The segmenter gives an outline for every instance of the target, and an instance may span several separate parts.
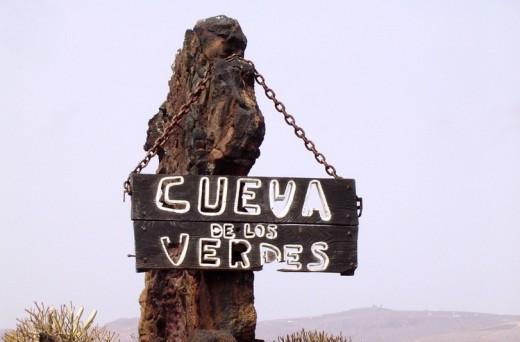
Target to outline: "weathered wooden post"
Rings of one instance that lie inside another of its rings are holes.
[[[236,20],[223,16],[217,16],[198,22],[192,31],[187,29],[183,46],[175,58],[167,98],[156,115],[150,121],[145,149],[149,149],[158,137],[171,115],[175,115],[187,100],[189,94],[212,64],[213,70],[206,88],[173,132],[163,148],[159,150],[160,163],[157,173],[162,174],[246,175],[259,155],[259,148],[264,136],[264,126],[263,117],[257,105],[254,92],[254,80],[252,68],[238,61],[226,61],[225,58],[233,54],[243,55],[247,42],[239,24]],[[220,330],[231,333],[238,341],[253,341],[256,324],[253,288],[254,275],[252,271],[234,272],[218,271],[180,270],[162,271],[146,272],[145,287],[140,298],[141,314],[139,326],[140,341],[185,341],[195,335],[197,329]]]
[[[361,199],[357,197],[354,180],[339,177],[334,168],[288,112],[251,61],[243,58],[246,40],[237,21],[220,15],[200,22],[186,33],[184,45],[176,57],[168,96],[158,112],[149,122],[145,157],[130,174],[125,184],[125,192],[132,195],[132,216],[136,245],[136,271],[148,271],[141,298],[140,341],[254,341],[256,318],[253,289],[253,270],[261,270],[264,264],[274,261],[282,262],[281,272],[331,272],[352,276],[357,266],[358,217],[361,213]],[[254,95],[254,81],[261,86],[285,121],[332,178],[294,178],[246,176],[259,154],[259,147],[264,137],[264,123]],[[160,160],[157,175],[139,174],[155,154]]]

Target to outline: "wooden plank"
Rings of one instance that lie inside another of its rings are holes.
[[[291,272],[331,272],[352,275],[357,266],[357,226],[292,224],[244,223],[178,222],[173,221],[134,221],[134,229],[136,246],[136,267],[138,272],[156,269],[174,269],[237,270],[261,270],[266,250],[274,251],[270,255],[280,261],[289,261],[286,265],[281,263],[282,271]]]
[[[189,175],[185,176],[136,174],[132,178],[132,220],[149,220],[223,222],[246,222],[250,220],[255,222],[342,225],[358,225],[357,210],[357,201],[354,179],[287,178]]]

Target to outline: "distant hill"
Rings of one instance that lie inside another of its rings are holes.
[[[354,342],[471,342],[477,341],[494,342],[520,342],[520,316],[511,316],[461,312],[431,311],[398,311],[374,307],[370,308],[352,310],[339,313],[320,316],[259,322],[257,329],[257,337],[271,342],[275,337],[303,329],[312,329],[324,330],[330,333],[353,337]]]
[[[123,319],[119,319],[111,322],[105,325],[106,328],[119,334],[120,342],[137,342],[138,340],[137,328],[138,324],[138,318],[125,318]]]
[[[270,342],[283,335],[300,330],[304,328],[310,330],[324,330],[333,334],[340,334],[352,337],[354,342],[473,342],[477,341],[488,342],[520,342],[520,316],[444,311],[401,311],[374,307],[312,317],[263,321],[257,324],[257,338],[263,339]],[[119,333],[122,342],[137,342],[137,318],[129,318],[116,320],[105,325],[108,329]],[[4,331],[0,330],[0,337]]]

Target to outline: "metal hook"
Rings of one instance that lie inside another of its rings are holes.
[[[358,217],[361,217],[362,216],[363,208],[363,199],[361,197],[357,197],[357,205]]]

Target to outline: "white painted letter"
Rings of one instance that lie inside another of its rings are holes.
[[[250,267],[250,263],[249,259],[247,255],[251,250],[251,244],[247,240],[239,239],[230,239],[229,242],[229,262],[231,268],[238,268],[247,269]],[[246,251],[238,251],[240,254],[241,261],[233,261],[233,252],[238,252],[233,247],[237,245],[246,245]]]
[[[247,238],[253,238],[255,237],[255,233],[254,230],[251,230],[251,224],[249,223],[245,223],[244,226],[244,237]]]
[[[309,182],[302,210],[302,216],[309,217],[313,214],[315,210],[318,210],[320,216],[323,221],[329,221],[331,218],[331,213],[324,193],[322,187],[321,183],[317,180],[313,180]],[[321,207],[308,202],[316,202],[312,200],[313,191],[311,189],[315,191],[315,194],[317,194],[320,201]]]
[[[221,245],[221,239],[205,238],[199,238],[199,266],[215,267],[219,267],[221,263],[220,258],[216,255],[217,250]]]
[[[175,266],[179,266],[183,261],[186,255],[187,250],[189,241],[189,235],[186,233],[181,233],[179,237],[180,243],[178,244],[182,245],[180,254],[178,255],[177,260],[174,261],[171,256],[168,250],[168,246],[169,247],[171,242],[169,236],[164,236],[160,238],[160,242],[163,250],[167,258],[171,263],[171,264]],[[179,248],[179,246],[178,246],[174,248]]]
[[[289,245],[284,245],[283,250],[284,248],[284,261],[285,261],[287,265],[288,266],[282,269],[284,270],[292,270],[296,271],[301,270],[302,266],[299,255],[303,251],[303,247],[302,245],[294,244],[287,244]]]
[[[241,178],[237,180],[237,188],[234,209],[235,213],[245,215],[260,215],[261,211],[261,207],[257,204],[248,203],[249,200],[254,200],[257,194],[249,189],[256,189],[261,187],[261,182],[259,179],[249,178]]]
[[[306,268],[310,271],[323,271],[327,269],[329,264],[329,257],[324,251],[328,250],[328,244],[325,242],[314,242],[311,247],[311,251],[314,256],[318,261],[314,263],[309,263]]]
[[[175,186],[180,185],[184,183],[184,176],[173,176],[171,177],[163,177],[159,182],[156,195],[155,202],[158,208],[162,210],[169,211],[181,214],[190,211],[190,202],[183,200],[176,200],[171,197],[172,188]]]
[[[217,185],[216,198],[214,203],[210,205],[210,184],[208,177],[201,177],[199,185],[199,192],[198,209],[201,214],[209,216],[217,216],[221,215],[224,211],[226,207],[227,192],[228,184],[228,179],[224,177],[218,177],[217,181]]]
[[[220,224],[216,223],[211,223],[210,228],[210,233],[212,238],[221,238],[223,234],[223,228]]]
[[[224,231],[223,233],[223,237],[227,239],[232,239],[236,237],[236,235],[234,231],[234,224],[230,223],[224,223],[223,226]]]
[[[288,181],[287,185],[285,189],[284,194],[280,194],[280,186],[278,180],[273,179],[270,183],[269,190],[269,196],[270,206],[272,210],[274,215],[278,218],[282,218],[286,216],[290,209],[293,201],[296,190],[296,183],[292,180]]]
[[[259,244],[260,254],[260,259],[261,265],[272,262],[275,260],[279,262],[283,261],[282,260],[282,255],[280,249],[274,245],[267,243],[263,242]]]
[[[278,228],[276,224],[268,224],[267,227],[267,232],[265,237],[268,239],[273,240],[277,238],[277,228]]]
[[[256,224],[254,229],[255,233],[256,236],[260,238],[264,237],[266,230],[264,225],[262,224]]]

